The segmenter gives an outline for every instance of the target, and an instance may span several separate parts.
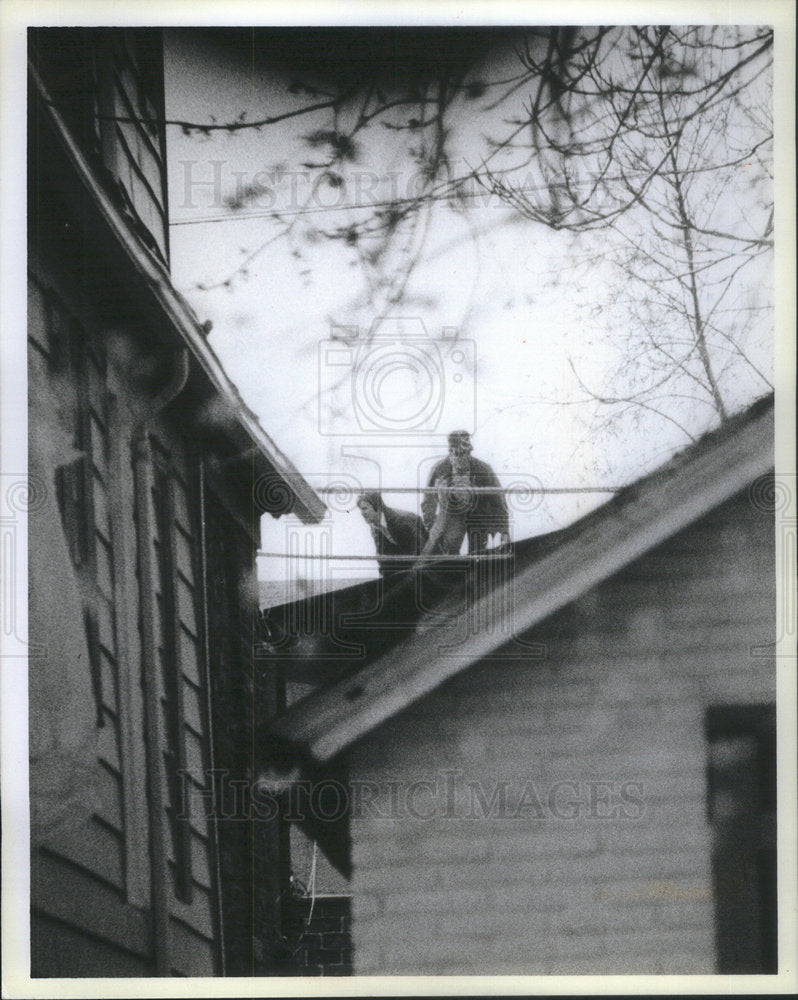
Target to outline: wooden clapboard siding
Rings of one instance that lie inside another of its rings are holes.
[[[34,909],[33,914],[36,931],[31,946],[33,966],[38,976],[61,978],[67,968],[74,977],[107,977],[110,969],[119,977],[142,977],[152,975],[152,967],[146,955],[135,953],[116,940],[110,942],[75,924],[71,915],[65,920],[54,919],[50,913]]]
[[[211,869],[209,862],[210,848],[210,838],[203,830],[204,823],[190,823],[189,848],[191,852],[192,862],[191,876],[193,884],[208,892],[212,891],[213,885]],[[199,803],[205,800],[201,794],[202,790],[193,785],[189,790],[191,808],[195,810],[199,808]],[[167,852],[168,861],[172,868],[176,865],[174,845],[169,842]]]
[[[96,677],[97,739],[96,798],[93,817],[47,842],[36,838],[31,870],[40,874],[32,883],[33,933],[51,938],[47,960],[43,949],[33,957],[36,974],[44,974],[65,941],[79,928],[87,943],[68,968],[95,975],[93,954],[108,956],[116,949],[118,960],[106,961],[105,969],[149,972],[149,936],[138,935],[139,959],[125,958],[132,945],[130,930],[121,916],[111,920],[101,899],[113,899],[120,910],[133,904],[142,921],[150,901],[147,808],[138,646],[137,597],[133,535],[133,501],[129,452],[123,440],[132,425],[118,407],[119,380],[108,368],[102,327],[86,299],[78,296],[52,263],[39,257],[29,281],[31,363],[44,365],[58,395],[62,420],[74,413],[75,443],[84,453],[82,474],[71,475],[68,541],[85,602],[92,613]],[[121,633],[117,615],[121,607],[124,621]],[[60,880],[65,890],[50,889]]]
[[[179,633],[180,652],[183,675],[189,685],[193,686],[195,690],[199,689],[202,683],[199,667],[200,655],[197,636],[189,633],[181,621]]]
[[[179,648],[177,633],[176,583],[172,538],[174,531],[174,485],[170,470],[171,457],[164,451],[156,455],[153,486],[153,545],[155,549],[156,595],[160,632],[157,646],[160,660],[159,681],[161,713],[160,728],[164,742],[160,758],[164,773],[163,782],[167,797],[166,810],[171,841],[170,846],[174,858],[172,887],[176,897],[188,901],[191,897],[190,858],[187,845],[187,820],[185,808],[185,748],[181,737],[182,717]]]
[[[98,737],[98,744],[99,756],[110,766],[114,768],[118,771],[121,770],[120,765],[120,757],[119,744],[115,727],[105,724],[100,730]],[[110,715],[106,707],[104,710],[106,716]]]
[[[192,829],[191,841],[192,871],[195,883],[210,891],[213,887],[214,881],[209,861],[210,854],[208,837],[203,836]]]
[[[123,837],[123,818],[121,789],[122,785],[121,773],[115,766],[101,757],[99,770],[100,778],[100,790],[102,802],[102,806],[98,813],[104,824],[118,834],[120,841]],[[120,886],[124,881],[120,879]]]
[[[197,626],[195,602],[196,598],[194,586],[181,575],[179,571],[176,576],[176,591],[177,605],[176,612],[179,619],[179,625],[192,637],[196,639],[198,633]]]
[[[109,823],[105,822],[98,816],[94,816],[80,827],[60,833],[57,841],[41,842],[41,849],[50,849],[65,861],[71,862],[87,874],[122,893],[124,884],[124,846],[123,841],[117,830]],[[91,925],[96,917],[90,913],[86,919]],[[86,905],[83,901],[77,900],[76,905]]]
[[[44,365],[49,377],[57,377],[63,411],[59,420],[72,422],[75,446],[84,457],[65,469],[61,481],[69,547],[90,617],[87,639],[91,646],[98,729],[98,761],[97,778],[99,801],[87,828],[58,837],[58,852],[123,891],[126,883],[126,828],[123,805],[123,779],[121,770],[119,676],[117,649],[114,555],[110,540],[112,536],[108,506],[108,461],[107,392],[105,380],[105,357],[96,328],[87,322],[82,310],[70,302],[67,290],[48,275],[36,274],[30,284],[31,340],[38,348],[30,363]]]
[[[203,786],[205,782],[205,770],[206,766],[204,738],[190,727],[185,721],[184,715],[183,728],[183,736],[185,744],[185,764],[187,776],[199,786]]]
[[[203,700],[203,690],[184,669],[183,674],[184,690],[183,699],[185,724],[189,730],[196,734],[201,740],[205,727]],[[185,662],[181,660],[181,666]]]
[[[208,941],[212,941],[214,937],[214,926],[213,903],[210,891],[198,882],[192,879],[192,890],[190,903],[177,899],[173,900],[170,906],[170,914],[173,919],[179,919],[187,927]]]
[[[101,728],[107,725],[112,728],[114,743],[118,738],[118,726],[119,714],[117,710],[118,693],[117,676],[114,663],[105,650],[101,647],[99,653],[99,666],[102,712],[102,724]]]
[[[216,948],[213,942],[206,936],[197,932],[193,926],[177,918],[170,919],[170,936],[172,944],[172,974],[179,976],[212,976],[216,974],[215,956]]]
[[[154,444],[155,480],[153,497],[156,513],[152,543],[159,568],[156,597],[159,610],[158,645],[161,662],[160,679],[161,728],[166,740],[162,759],[168,802],[164,804],[170,836],[166,847],[174,889],[169,909],[198,934],[212,941],[215,927],[212,872],[213,844],[209,836],[206,808],[211,804],[202,794],[208,781],[207,719],[202,706],[203,662],[199,639],[195,515],[185,468],[188,462],[180,441],[165,426]]]
[[[152,45],[140,30],[132,43],[129,32],[124,38],[117,33],[108,33],[99,47],[97,55],[98,93],[102,115],[99,130],[103,161],[125,190],[130,205],[155,242],[150,246],[164,262],[168,260],[168,231],[166,211],[166,178],[162,127],[157,123],[163,112],[160,80],[153,79],[151,51]]]
[[[78,377],[80,419],[84,437],[85,463],[89,543],[88,568],[91,577],[94,654],[99,674],[99,696],[102,708],[98,715],[101,730],[108,728],[109,732],[100,743],[99,760],[101,803],[97,811],[99,826],[118,838],[122,862],[119,885],[124,886],[125,829],[123,803],[123,778],[119,763],[120,727],[119,678],[117,648],[114,554],[111,540],[113,536],[109,513],[108,483],[109,477],[108,393],[106,381],[106,356],[97,333],[91,334],[76,320],[72,320],[73,336],[80,338],[74,354],[81,362]]]
[[[109,969],[119,970],[120,975],[145,975],[151,972],[149,961],[149,918],[143,910],[129,905],[119,890],[107,884],[85,868],[44,847],[35,853],[31,865],[32,880],[36,889],[32,905],[38,914],[31,941],[33,965],[40,975],[62,975],[65,967],[75,970],[74,975],[107,975]],[[68,959],[59,957],[59,941],[73,941],[80,951]],[[56,934],[56,942],[51,941],[51,934]]]

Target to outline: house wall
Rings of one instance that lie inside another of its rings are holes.
[[[131,448],[137,426],[150,407],[152,364],[162,364],[144,326],[128,311],[118,315],[104,295],[102,273],[81,244],[74,221],[45,218],[31,246],[29,297],[30,467],[41,483],[47,502],[29,517],[31,580],[30,638],[41,654],[31,656],[32,974],[41,976],[153,974],[157,941],[168,973],[210,975],[219,968],[213,838],[195,791],[204,787],[208,755],[198,547],[198,502],[189,432],[165,416],[151,421],[147,438],[145,510],[136,495]],[[151,568],[145,579],[156,612],[147,622],[140,602],[137,536],[143,537]],[[152,749],[148,750],[142,686],[148,664],[160,712],[150,720]],[[163,884],[167,915],[163,935],[153,925],[153,884]],[[160,877],[154,861],[153,836],[160,837],[165,861]],[[153,653],[147,665],[143,635],[153,629]],[[153,834],[152,816],[160,817],[159,833]]]
[[[305,896],[291,899],[287,904],[285,926],[290,958],[283,974],[307,976],[347,976],[352,974],[351,899],[350,895],[322,894],[312,898]]]
[[[161,265],[169,261],[163,129],[154,123],[162,108],[162,62],[159,31],[34,29],[30,32],[32,65],[45,84],[104,195],[90,193],[34,85],[29,93],[29,284],[28,291],[30,478],[38,490],[29,518],[30,599],[31,965],[33,976],[269,974],[286,953],[280,906],[288,888],[287,827],[255,813],[242,790],[251,785],[255,724],[282,709],[282,682],[253,663],[257,601],[254,572],[263,500],[253,495],[253,477],[274,471],[235,414],[237,400],[219,398],[214,376],[192,358],[178,397],[157,414],[154,400],[180,370],[186,342],[107,220],[109,211]],[[266,501],[275,517],[282,513],[279,495]]]
[[[524,640],[542,645],[527,656],[492,657],[452,679],[367,737],[348,752],[353,869],[354,968],[357,974],[537,974],[712,973],[718,969],[713,887],[724,874],[725,858],[713,858],[712,811],[709,807],[707,713],[709,707],[771,705],[775,700],[775,661],[754,651],[775,639],[773,517],[740,495],[538,626]]]

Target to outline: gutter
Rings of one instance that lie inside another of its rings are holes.
[[[124,252],[136,274],[146,283],[160,310],[187,347],[217,394],[233,406],[235,419],[262,457],[287,484],[294,501],[294,512],[306,523],[320,523],[326,512],[326,505],[260,425],[254,413],[246,406],[205,338],[204,331],[188,303],[173,287],[168,271],[149,254],[130,230],[129,226],[99,181],[57,108],[53,99],[32,62],[28,62],[28,70],[38,92],[44,113],[49,119],[78,177],[95,204],[103,220]]]

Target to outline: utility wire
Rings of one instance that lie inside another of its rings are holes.
[[[509,559],[513,556],[509,553],[493,553],[458,555],[442,555],[438,554],[430,555],[344,555],[322,554],[281,553],[258,550],[256,556],[267,558],[280,558],[302,560],[314,560],[373,561],[379,558],[391,563],[399,561],[424,564],[435,561],[489,561]]]
[[[499,493],[510,494],[570,494],[593,493],[616,493],[621,491],[624,487],[592,487],[548,488],[522,485],[507,487],[475,486],[385,487],[352,487],[344,485],[315,488],[315,492],[321,494],[344,495],[351,493],[362,493],[375,492],[395,494],[414,493],[431,493],[438,494],[439,492],[487,494]]]

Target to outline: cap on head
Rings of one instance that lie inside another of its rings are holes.
[[[373,507],[376,511],[381,512],[384,506],[381,494],[377,491],[366,491],[361,494],[358,502],[365,501]]]
[[[448,436],[448,443],[449,449],[454,449],[458,451],[473,451],[470,439],[470,433],[464,430],[457,430],[451,432]]]

